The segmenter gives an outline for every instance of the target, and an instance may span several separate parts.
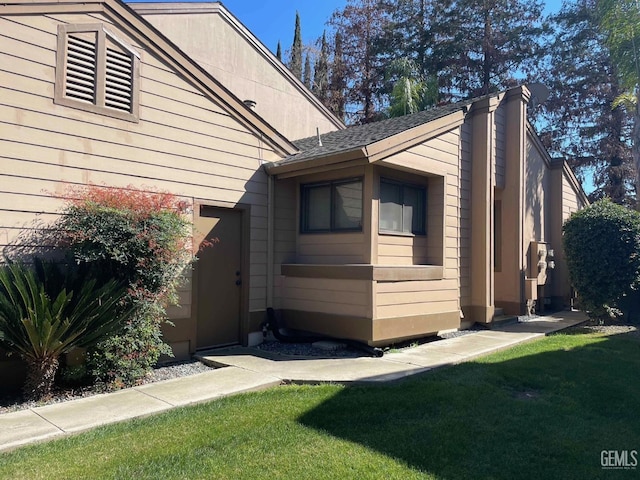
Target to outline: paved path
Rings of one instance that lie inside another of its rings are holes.
[[[359,383],[392,381],[440,367],[466,361],[573,326],[586,320],[585,316],[578,312],[563,312],[547,317],[540,317],[533,321],[504,326],[497,330],[487,330],[464,336],[428,343],[402,352],[385,354],[382,358],[305,358],[287,357],[240,347],[202,353],[204,359],[224,367],[200,374],[144,385],[115,392],[0,415],[0,451],[89,429],[98,426],[153,414],[188,404],[206,401],[242,392],[268,388],[285,382],[308,383],[332,382],[343,383]]]

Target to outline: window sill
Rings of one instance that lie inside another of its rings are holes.
[[[426,233],[413,233],[399,232],[391,231],[379,230],[378,234],[380,235],[389,236],[410,237],[426,237]]]
[[[441,280],[444,276],[444,266],[430,265],[383,265],[361,264],[328,265],[308,264],[281,264],[282,275],[291,277],[314,278],[345,279],[376,281],[409,281],[432,280]]]

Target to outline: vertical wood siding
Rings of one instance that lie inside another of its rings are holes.
[[[504,188],[505,184],[506,147],[506,131],[505,106],[499,106],[495,112],[494,117],[495,121],[494,138],[494,155],[495,160],[494,171],[494,183],[497,188]]]
[[[471,186],[472,182],[471,145],[471,126],[470,122],[465,122],[461,127],[460,154],[460,164],[459,168],[460,184],[460,233],[459,237],[460,245],[460,301],[462,306],[471,304]]]

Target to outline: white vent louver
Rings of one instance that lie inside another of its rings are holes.
[[[67,51],[66,90],[65,95],[72,98],[89,102],[90,103],[95,103],[96,67],[96,43],[70,35],[68,36]]]

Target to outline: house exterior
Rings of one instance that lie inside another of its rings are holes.
[[[259,342],[266,309],[273,306],[288,327],[380,345],[492,320],[497,313],[523,313],[532,299],[560,307],[570,304],[571,293],[561,248],[561,222],[588,202],[567,164],[551,160],[525,119],[530,94],[525,86],[482,98],[364,126],[347,128],[314,98],[222,5],[144,4],[129,6],[117,0],[8,0],[0,5],[0,245],[7,251],[31,230],[56,218],[62,202],[51,196],[74,185],[101,184],[116,187],[151,187],[172,192],[192,203],[195,244],[206,238],[219,238],[217,245],[203,251],[180,296],[180,306],[169,310],[174,325],[164,332],[178,359],[206,347]],[[205,47],[213,42],[222,47],[213,52]],[[255,101],[255,110],[243,100]]]
[[[264,167],[276,180],[275,266],[276,304],[288,326],[338,337],[354,338],[375,346],[476,323],[490,323],[496,315],[525,313],[533,301],[559,309],[571,304],[571,291],[561,246],[562,225],[571,213],[588,203],[582,190],[566,163],[551,160],[526,120],[526,109],[531,94],[525,87],[432,110],[339,131],[294,142],[302,152]],[[317,221],[319,211],[334,211],[323,223]],[[348,211],[349,221],[340,218]]]

